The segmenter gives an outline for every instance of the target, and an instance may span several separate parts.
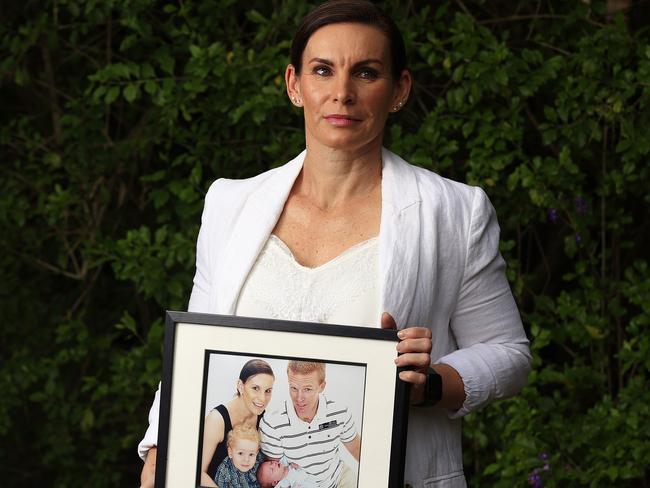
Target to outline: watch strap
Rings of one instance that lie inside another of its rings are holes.
[[[422,402],[416,405],[419,407],[435,406],[441,399],[442,395],[442,377],[432,367],[428,367],[426,382],[424,386],[424,398]]]

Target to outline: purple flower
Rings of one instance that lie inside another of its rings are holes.
[[[580,243],[582,240],[582,236],[580,234],[576,234],[575,237],[575,239],[576,243]]]
[[[549,457],[547,453],[545,452],[541,452],[539,455],[539,459],[543,460],[544,461],[548,460]]]
[[[588,210],[588,206],[586,201],[585,200],[582,196],[577,196],[574,201],[575,201],[576,209],[578,213],[582,215],[586,214]]]
[[[548,210],[548,216],[549,220],[553,223],[556,223],[558,219],[558,214],[557,209],[553,208],[552,208]]]
[[[535,470],[528,478],[528,484],[534,488],[542,488],[542,481],[540,476]]]

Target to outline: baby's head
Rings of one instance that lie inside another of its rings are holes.
[[[261,463],[258,468],[257,475],[258,482],[261,488],[271,488],[276,486],[278,482],[286,476],[289,468],[276,460],[268,460]]]
[[[260,443],[260,433],[253,427],[241,424],[236,426],[228,433],[227,440],[227,445],[228,455],[237,469],[242,472],[248,472],[255,464]]]

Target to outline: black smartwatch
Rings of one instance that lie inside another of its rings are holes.
[[[442,394],[442,377],[433,368],[429,367],[427,373],[427,378],[424,387],[424,400],[415,406],[424,407],[436,405],[441,400]]]

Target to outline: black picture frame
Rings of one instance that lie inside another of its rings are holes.
[[[166,315],[155,484],[155,488],[200,487],[199,478],[208,377],[208,362],[214,353],[218,360],[223,355],[290,360],[309,360],[353,367],[364,366],[363,381],[361,448],[358,469],[358,488],[403,487],[408,411],[409,386],[398,378],[399,370],[394,364],[398,339],[396,331],[374,328],[170,311]],[[234,393],[234,384],[222,385]],[[388,415],[393,418],[391,422],[385,421]]]

